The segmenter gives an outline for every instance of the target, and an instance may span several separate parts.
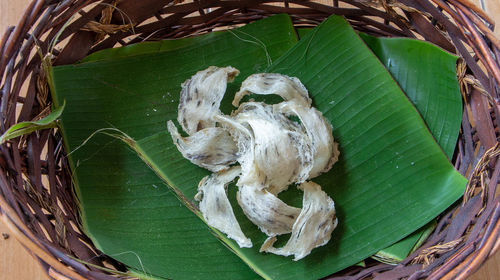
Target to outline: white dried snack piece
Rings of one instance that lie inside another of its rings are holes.
[[[252,242],[244,235],[236,218],[227,196],[227,185],[237,177],[241,173],[241,168],[236,166],[222,172],[213,174],[209,176],[204,177],[199,184],[198,193],[195,198],[200,200],[199,206],[202,214],[208,225],[216,228],[227,235],[230,238],[236,241],[240,247],[252,247]]]
[[[228,168],[232,164],[236,162],[238,149],[236,144],[230,134],[224,129],[217,127],[211,127],[203,129],[195,133],[188,137],[182,137],[178,132],[176,127],[172,121],[168,121],[167,125],[168,130],[172,137],[174,143],[185,158],[189,160],[193,163],[199,166],[207,169],[213,172],[217,172]]]
[[[214,117],[232,136],[238,147],[238,156],[237,160],[242,169],[242,173],[237,183],[238,187],[247,184],[252,184],[255,186],[259,186],[261,189],[265,187],[265,175],[258,167],[254,159],[254,150],[255,142],[253,134],[250,128],[236,121],[231,117],[221,115]]]
[[[324,192],[318,184],[311,182],[305,182],[298,187],[304,191],[303,204],[302,209],[292,228],[292,234],[290,238],[287,242],[284,247],[278,248],[272,247],[277,238],[273,237],[268,238],[261,247],[260,251],[286,256],[294,255],[294,261],[298,261],[308,255],[314,248],[325,245],[330,239],[333,230],[337,225],[338,221],[336,214],[333,200]]]
[[[294,131],[302,131],[301,126],[297,123],[289,119],[283,114],[274,110],[273,105],[269,105],[265,103],[261,102],[246,102],[241,104],[240,104],[237,110],[233,111],[232,116],[236,121],[243,124],[253,120],[257,118],[267,120],[281,126],[284,129]]]
[[[339,152],[338,149],[338,144],[334,142],[331,125],[324,117],[320,111],[313,107],[307,108],[292,101],[293,102],[283,102],[275,105],[276,110],[287,115],[294,115],[298,117],[305,129],[310,140],[314,155],[314,159],[313,166],[309,174],[309,178],[313,178],[331,169],[333,164],[338,161]]]
[[[238,107],[239,103],[244,96],[249,94],[268,95],[274,94],[282,97],[286,101],[294,100],[304,106],[310,107],[312,101],[309,97],[308,92],[304,85],[295,77],[291,77],[276,73],[260,73],[258,74],[253,74],[243,81],[242,85],[239,91],[236,93],[232,103],[236,107]]]
[[[244,185],[239,187],[237,195],[237,200],[243,211],[250,221],[257,225],[262,232],[269,236],[274,236],[289,233],[292,231],[292,227],[300,213],[301,209],[294,207],[288,205],[275,196],[264,189],[259,189],[258,187],[250,185]]]
[[[291,183],[301,183],[306,180],[312,167],[313,159],[312,149],[306,135],[298,125],[287,118],[282,114],[278,114],[273,111],[272,106],[263,103],[250,102],[241,104],[239,109],[235,113],[235,119],[240,123],[249,125],[253,133],[254,141],[254,159],[256,167],[265,175],[263,185],[267,185],[271,193],[276,194],[288,188]],[[242,178],[247,175],[243,171]]]
[[[311,106],[312,102],[305,87],[297,78],[273,73],[254,74],[247,78],[233,100],[233,105],[239,106],[229,117],[218,110],[227,85],[240,72],[230,66],[222,68],[212,66],[197,73],[190,79],[183,83],[178,115],[178,120],[188,137],[182,137],[173,123],[168,121],[168,129],[178,150],[193,163],[217,173],[202,179],[196,197],[202,214],[207,223],[236,241],[240,247],[251,247],[252,243],[241,230],[227,196],[227,184],[239,176],[237,200],[246,217],[269,237],[261,247],[260,251],[286,256],[294,255],[294,260],[299,260],[306,256],[315,248],[328,242],[337,223],[333,200],[316,184],[307,180],[328,171],[338,159],[339,151],[332,135],[332,127],[320,112]],[[302,208],[291,207],[276,196],[291,184],[301,184],[297,187],[304,191]],[[280,95],[285,101],[271,106],[261,102],[248,102],[239,104],[242,97],[249,94]],[[288,233],[292,233],[285,246],[278,248],[273,247],[277,236]],[[301,121],[293,121],[294,117]],[[231,167],[235,163],[241,165]]]
[[[182,84],[182,89],[180,95],[180,100],[178,108],[178,121],[184,131],[190,135],[204,128],[215,126],[214,115],[220,114],[219,106],[226,90],[228,82],[232,82],[240,71],[230,66],[222,68],[211,66],[205,70],[200,71]]]

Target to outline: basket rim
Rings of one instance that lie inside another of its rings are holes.
[[[481,108],[472,113],[474,121],[485,120],[485,124],[477,122],[474,132],[478,139],[465,140],[462,149],[467,150],[479,141],[484,149],[470,173],[470,179],[461,209],[474,203],[474,198],[479,201],[476,191],[481,190],[488,195],[485,208],[481,212],[484,234],[475,242],[471,242],[457,250],[442,253],[448,257],[428,277],[432,279],[460,279],[468,277],[490,256],[500,249],[500,197],[490,193],[496,189],[493,183],[486,184],[480,179],[484,176],[497,183],[500,173],[500,149],[494,129],[499,116],[500,102],[498,96],[500,81],[499,57],[500,41],[493,33],[494,23],[483,11],[467,0],[402,0],[396,1],[382,0],[381,6],[385,13],[356,1],[351,3],[359,10],[363,8],[372,12],[401,29],[401,35],[409,36],[405,21],[390,13],[396,8],[403,10],[406,16],[415,21],[432,16],[448,31],[449,38],[427,34],[428,38],[446,46],[443,37],[462,53],[474,80],[465,86],[471,89],[472,102]],[[0,123],[2,131],[19,120],[30,116],[32,108],[24,109],[28,98],[20,99],[21,80],[28,78],[27,73],[39,74],[37,67],[40,61],[28,55],[34,45],[34,36],[52,29],[47,36],[54,37],[59,31],[63,23],[83,7],[99,0],[65,0],[60,2],[39,0],[33,0],[16,27],[7,28],[0,42],[0,68],[3,96],[1,106]],[[21,163],[18,140],[0,146],[3,157],[0,161],[0,217],[13,231],[16,238],[43,263],[47,273],[51,270],[76,279],[92,278],[107,279],[106,275],[90,269],[72,259],[59,247],[46,242],[27,225],[26,214],[21,208],[12,189],[19,191],[19,184]],[[242,21],[254,20],[262,16],[283,11],[300,11],[289,6],[298,5],[303,9],[328,13],[343,13],[355,19],[360,17],[359,13],[339,8],[339,0],[328,6],[311,1],[273,1],[269,0],[249,1],[227,1],[207,0],[184,3],[180,1],[162,1],[145,0],[159,12],[172,12],[180,14],[225,5],[231,6],[235,13],[227,17],[228,10],[221,14],[211,11],[185,21],[184,26],[191,25],[205,32],[198,22],[223,21],[240,12]],[[95,39],[94,33],[80,31],[85,23],[98,17],[104,8],[97,6],[84,13],[61,34],[61,39],[72,35],[79,40],[90,41]],[[117,35],[111,34],[97,45],[87,47],[87,52],[99,50],[117,42],[122,34]],[[395,268],[382,265],[371,267],[370,275],[378,272],[387,273],[389,269],[396,271],[411,267],[410,260]],[[66,58],[54,62],[65,65],[82,54],[69,54],[66,46],[57,56]],[[437,231],[420,249],[433,249],[432,241],[443,239]],[[16,119],[14,107],[20,100],[24,102],[20,118]],[[116,5],[126,9],[134,6],[133,1],[124,0]],[[380,28],[379,32],[395,32],[393,27],[383,27],[372,22],[373,26]],[[41,142],[47,143],[51,137],[56,137],[56,132],[52,130],[43,134],[47,139]],[[177,31],[170,36],[184,36],[193,30]],[[472,48],[476,56],[467,56],[467,44]],[[352,277],[362,277],[368,271],[362,271]],[[278,8],[269,4],[276,2],[284,4]],[[313,25],[316,18],[304,17]],[[164,23],[169,19],[160,17],[156,21]],[[486,69],[486,74],[477,63],[476,58]],[[144,32],[156,25],[145,25]],[[418,26],[423,30],[428,27],[428,23]],[[423,273],[413,272],[412,277],[418,277]],[[454,25],[446,16],[461,24]],[[423,8],[428,14],[414,11]],[[74,44],[77,40],[71,39],[67,46]],[[443,216],[453,217],[451,210]],[[42,42],[40,47],[47,48],[47,42]],[[38,24],[32,32],[31,27],[39,20]],[[471,230],[479,237],[481,231]],[[136,21],[146,20],[137,15]],[[38,102],[33,98],[30,107]],[[469,124],[463,128],[473,130]],[[31,85],[37,83],[32,77]],[[102,2],[113,4],[112,0]],[[33,86],[31,92],[38,90]],[[78,48],[81,53],[86,49]],[[470,121],[464,116],[465,123]]]

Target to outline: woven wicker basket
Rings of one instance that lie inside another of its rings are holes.
[[[500,70],[499,66],[500,42],[492,33],[493,23],[484,13],[466,0],[437,0],[323,1],[300,1],[202,0],[198,1],[148,0],[99,1],[95,0],[34,0],[17,26],[8,29],[3,36],[0,47],[1,99],[0,127],[2,133],[13,124],[38,118],[46,114],[50,107],[50,96],[37,48],[44,54],[48,53],[48,45],[60,31],[59,44],[48,59],[52,59],[54,65],[73,63],[94,51],[142,41],[144,37],[152,40],[183,37],[208,32],[216,28],[246,23],[277,13],[289,13],[296,25],[315,26],[331,14],[344,15],[357,30],[380,36],[401,36],[425,39],[463,57],[458,66],[458,77],[465,103],[461,132],[453,160],[456,168],[470,180],[461,204],[440,215],[437,228],[422,247],[396,266],[370,262],[366,268],[352,267],[330,277],[345,279],[375,278],[380,279],[418,278],[442,279],[465,279],[500,247],[500,205],[497,185],[500,173],[500,146],[497,141],[497,121],[499,117]],[[0,146],[0,216],[16,237],[37,259],[53,279],[114,279],[120,274],[100,270],[90,265],[84,265],[74,259],[88,260],[95,265],[106,266],[118,271],[126,271],[126,267],[111,258],[102,255],[78,227],[79,219],[71,182],[69,166],[65,156],[60,133],[55,129],[49,129],[14,139]],[[135,25],[135,34],[130,32],[130,25],[120,25],[122,21],[116,10],[126,13]],[[109,5],[95,5],[101,1]]]

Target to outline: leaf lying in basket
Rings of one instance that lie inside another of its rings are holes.
[[[456,74],[456,65],[457,57],[427,42],[403,38],[378,38],[364,34],[360,34],[362,38],[386,67],[421,114],[432,134],[450,160],[453,156],[462,120],[462,100]]]
[[[456,74],[456,63],[457,57],[433,45],[426,42],[404,38],[379,38],[360,33],[361,37],[392,75],[423,117],[430,131],[449,159],[453,156],[460,128],[462,116],[462,101]],[[396,263],[402,260],[411,253],[417,243],[422,241],[434,227],[433,222],[399,242],[377,253],[376,258],[380,258],[389,263]]]
[[[340,224],[327,246],[315,249],[310,256],[298,262],[282,257],[257,253],[258,247],[251,249],[235,249],[240,257],[263,277],[277,279],[316,279],[356,263],[407,235],[433,218],[459,197],[465,185],[465,179],[454,170],[427,130],[423,121],[382,65],[341,17],[331,17],[274,64],[269,70],[299,77],[309,90],[316,105],[333,124],[335,137],[340,142],[341,158],[332,171],[315,179],[336,202]],[[176,278],[173,274],[183,273],[183,278],[254,278],[223,250],[213,250],[215,238],[209,239],[200,230],[201,222],[183,208],[164,187],[156,193],[151,185],[157,182],[144,172],[134,155],[119,145],[110,145],[77,167],[76,172],[86,227],[93,240],[110,255],[140,269],[139,262],[133,262],[133,253],[140,256],[146,272]],[[157,75],[166,75],[158,66],[141,75],[154,60],[143,57],[54,68],[56,96],[68,99],[68,107],[63,116],[63,125],[68,145],[71,151],[92,132],[110,123],[137,139],[152,135],[137,142],[143,152],[142,157],[174,187],[182,191],[186,197],[194,196],[198,182],[207,172],[191,164],[176,151],[166,132],[153,133],[164,130],[164,120],[175,118],[179,84],[191,75],[184,72],[172,95],[173,104],[154,103],[153,94],[163,94],[168,85],[157,82]],[[75,166],[109,141],[108,137],[98,136],[71,156]],[[244,220],[241,211],[235,211],[243,230],[256,245],[266,238],[249,222]],[[294,205],[300,205],[301,196],[298,191],[289,190],[281,198]],[[182,256],[190,255],[191,266],[182,272]],[[169,247],[158,242],[157,235],[168,235]],[[163,213],[159,207],[167,199],[172,205]],[[176,248],[174,241],[178,242],[177,258],[171,251]],[[235,188],[230,186],[230,197],[234,198]],[[203,267],[202,258],[206,261],[205,270],[192,269]],[[201,63],[192,73],[207,66]],[[83,103],[70,105],[69,100]],[[159,60],[163,53],[153,57]]]
[[[405,238],[386,248],[381,250],[371,257],[381,262],[389,264],[396,264],[400,262],[404,259],[411,253],[420,247],[426,240],[430,236],[432,232],[436,227],[436,221],[434,220]]]
[[[361,33],[361,37],[367,45],[381,61],[422,116],[432,134],[447,156],[451,159],[456,145],[462,117],[462,101],[456,76],[456,63],[457,57],[433,45],[423,41],[404,38],[380,38]],[[429,228],[433,228],[433,223],[430,223],[404,239],[377,253],[379,259],[391,263],[399,262],[406,257],[427,232]],[[307,35],[312,29],[301,28],[297,30],[300,39]]]
[[[53,128],[57,126],[57,120],[61,115],[65,106],[64,102],[62,105],[55,109],[48,115],[37,121],[28,121],[15,124],[6,131],[0,137],[0,144],[2,144],[6,141],[23,135],[29,134],[35,131],[49,128]]]
[[[276,71],[299,78],[309,90],[317,107],[332,123],[341,151],[341,158],[331,172],[316,179],[334,199],[339,210],[339,227],[334,233],[332,244],[318,249],[317,254],[331,252],[327,262],[333,267],[354,258],[350,262],[355,263],[354,256],[372,253],[407,235],[443,210],[460,196],[467,181],[456,172],[430,134],[420,116],[380,63],[362,43],[352,30],[341,29],[345,22],[332,18],[309,34],[295,47],[272,66],[270,72]],[[321,51],[329,47],[337,52]],[[329,263],[332,258],[336,261]]]
[[[63,133],[68,151],[73,151],[93,133],[101,128],[116,127],[138,139],[166,130],[166,121],[176,117],[181,82],[199,70],[212,65],[224,66],[230,64],[238,68],[242,73],[228,89],[236,92],[236,84],[255,71],[263,71],[268,65],[269,59],[276,59],[297,42],[290,18],[285,15],[277,15],[232,31],[212,33],[191,39],[182,39],[178,41],[193,41],[189,46],[174,48],[175,43],[146,43],[163,51],[158,53],[141,54],[142,44],[127,47],[127,56],[90,63],[57,67],[53,68],[55,96],[59,101],[67,98],[67,105],[62,118]],[[175,196],[151,170],[125,145],[102,134],[98,134],[70,155],[70,162],[74,170],[84,229],[99,249],[118,260],[146,274],[176,279],[204,278],[208,276],[218,279],[256,279],[256,274],[212,235],[201,221],[181,204]],[[201,169],[196,172],[197,176],[186,176],[195,187],[198,183],[198,177],[207,173]]]
[[[405,38],[391,38],[375,37],[364,33],[359,33],[362,39],[384,65],[419,112],[426,123],[430,131],[449,159],[452,158],[458,137],[462,116],[462,100],[456,74],[456,62],[458,57],[428,42]],[[313,29],[301,28],[296,30],[300,38],[306,36]]]
[[[382,248],[392,243],[386,241],[395,235],[402,234],[395,241],[423,225],[426,220],[442,211],[461,195],[466,180],[456,172],[433,140],[420,116],[396,85],[388,81],[390,77],[368,50],[357,47],[360,42],[354,34],[347,35],[343,32],[328,30],[323,25],[303,38],[297,47],[278,60],[271,70],[299,77],[310,91],[317,106],[334,125],[334,135],[339,142],[341,153],[340,164],[336,164],[331,173],[323,176],[318,181],[337,203],[339,212],[339,229],[336,233],[341,240],[331,248],[336,254],[345,256],[339,262],[377,247]],[[338,42],[338,52],[327,53],[319,50]],[[342,35],[353,38],[350,43],[339,39]],[[289,57],[308,57],[299,62]],[[334,93],[329,96],[323,92]],[[327,250],[322,248],[317,251]]]
[[[451,159],[456,145],[462,117],[462,101],[456,76],[456,63],[457,57],[443,50],[436,46],[423,41],[405,38],[380,38],[360,33],[361,38],[385,66],[413,104],[422,116],[432,134],[447,156]],[[375,257],[379,260],[390,263],[396,263],[404,259],[421,239],[434,223],[430,223],[404,239],[377,253]],[[301,39],[313,29],[301,28],[296,31]]]

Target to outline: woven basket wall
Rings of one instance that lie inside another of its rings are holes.
[[[465,103],[461,130],[453,161],[456,168],[470,180],[463,199],[455,208],[440,215],[437,228],[422,247],[398,265],[394,266],[372,262],[365,268],[353,267],[331,276],[332,278],[351,279],[373,278],[380,279],[418,278],[442,279],[465,279],[500,247],[500,197],[497,188],[500,171],[500,146],[497,141],[498,131],[500,70],[499,66],[500,42],[492,33],[493,23],[483,12],[465,0],[422,0],[294,1],[206,0],[194,1],[144,0],[99,1],[93,0],[34,0],[26,10],[19,24],[7,30],[3,35],[0,47],[1,98],[0,105],[0,134],[17,122],[39,119],[49,113],[51,100],[38,50],[55,65],[73,63],[95,51],[139,42],[146,38],[150,40],[185,37],[209,32],[213,29],[243,24],[277,13],[289,13],[295,25],[314,26],[332,14],[343,15],[357,30],[380,36],[402,36],[426,40],[462,57],[458,66],[458,78]],[[0,146],[0,217],[12,230],[14,235],[37,259],[53,279],[116,279],[120,274],[85,265],[73,259],[84,260],[119,271],[127,271],[125,266],[99,252],[78,227],[79,221],[69,167],[58,129],[48,129],[11,140]],[[131,32],[131,25],[123,25],[117,9],[127,14],[133,23],[135,34]],[[59,34],[59,43],[49,56],[48,44]]]

